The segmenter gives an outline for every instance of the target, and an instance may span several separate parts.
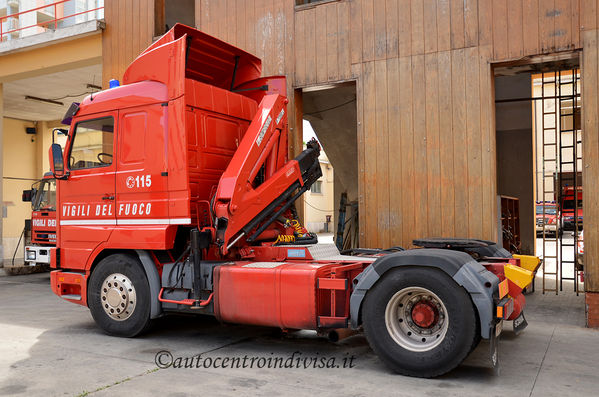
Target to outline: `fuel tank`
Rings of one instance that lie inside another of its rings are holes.
[[[240,262],[227,266],[219,266],[214,273],[215,316],[225,322],[278,327],[285,329],[316,329],[318,325],[319,306],[328,306],[331,301],[323,302],[329,296],[318,291],[318,279],[330,277],[331,269],[340,264],[309,262],[290,262]]]

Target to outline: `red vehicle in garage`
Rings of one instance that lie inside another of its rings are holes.
[[[31,220],[26,220],[25,232],[24,230],[25,237],[24,260],[26,266],[46,265],[50,265],[50,248],[56,246],[56,182],[51,172],[47,173],[42,180],[35,183],[30,190],[25,190],[22,195],[23,201],[31,202],[32,208]]]
[[[492,358],[496,364],[496,341],[505,320],[513,320],[516,331],[525,327],[523,290],[531,281],[537,258],[513,257],[492,242],[478,240],[428,239],[414,242],[423,249],[356,250],[342,256],[334,246],[318,245],[298,227],[293,204],[321,175],[318,143],[312,140],[295,159],[288,160],[287,85],[284,76],[261,77],[261,61],[249,53],[179,23],[136,58],[125,72],[122,85],[97,93],[70,108],[67,116],[73,117],[64,153],[59,145],[51,146],[51,162],[58,184],[58,246],[52,250],[52,291],[66,300],[89,307],[95,322],[110,335],[138,336],[158,317],[171,312],[210,314],[224,322],[334,332],[340,329],[364,330],[373,349],[395,372],[425,377],[441,375],[458,365],[483,338],[492,340]]]
[[[554,202],[536,202],[536,234],[551,234],[555,235],[561,233],[559,218],[560,220],[559,210],[557,204]]]
[[[579,231],[583,230],[583,207],[582,186],[577,186],[575,195],[575,188],[572,186],[565,186],[563,189],[560,208],[561,212],[561,226],[563,230],[570,231]]]

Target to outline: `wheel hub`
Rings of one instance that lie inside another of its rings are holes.
[[[406,287],[393,295],[389,301],[385,310],[385,322],[390,336],[401,346],[406,349],[419,352],[431,350],[440,344],[444,339],[448,329],[449,320],[447,311],[441,299],[434,293],[426,288],[418,287]]]
[[[433,325],[438,321],[438,313],[436,307],[432,305],[428,301],[424,300],[425,301],[420,301],[413,306],[411,315],[413,321],[418,327],[425,328],[429,328]]]
[[[126,276],[119,273],[113,273],[107,277],[102,284],[100,298],[102,306],[107,315],[113,319],[119,321],[125,320],[133,314],[136,304],[136,293],[132,281]]]
[[[107,293],[107,300],[106,300],[109,305],[113,307],[118,307],[121,302],[121,294],[115,289],[117,288],[111,288]]]

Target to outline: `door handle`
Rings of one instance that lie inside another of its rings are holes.
[[[113,195],[108,195],[108,194],[104,196],[103,195],[102,200],[114,200],[115,198],[115,196]]]

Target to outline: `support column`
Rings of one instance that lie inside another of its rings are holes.
[[[595,198],[599,195],[599,152],[597,148],[599,144],[599,136],[597,132],[599,128],[599,83],[597,72],[599,65],[599,30],[586,30],[581,33],[583,45],[581,72],[582,87],[583,143],[583,167],[584,195],[587,199],[584,205],[584,240],[585,244],[584,261],[584,276],[586,320],[588,327],[599,327],[599,208],[596,204]]]
[[[3,152],[4,148],[3,139],[4,114],[3,91],[3,85],[4,84],[0,83],[0,175],[4,176],[3,169]],[[0,247],[0,267],[3,267],[3,260],[4,256],[3,253],[4,249],[3,238],[3,227],[4,205],[4,198],[3,189],[4,179],[3,177],[1,182],[0,180]]]
[[[44,161],[45,155],[44,157],[45,152],[49,146],[46,146],[46,141],[45,136],[47,132],[48,128],[48,123],[45,121],[38,121],[36,126],[37,132],[35,137],[36,143],[36,178],[39,177],[40,178],[43,176],[44,172],[47,167]]]

